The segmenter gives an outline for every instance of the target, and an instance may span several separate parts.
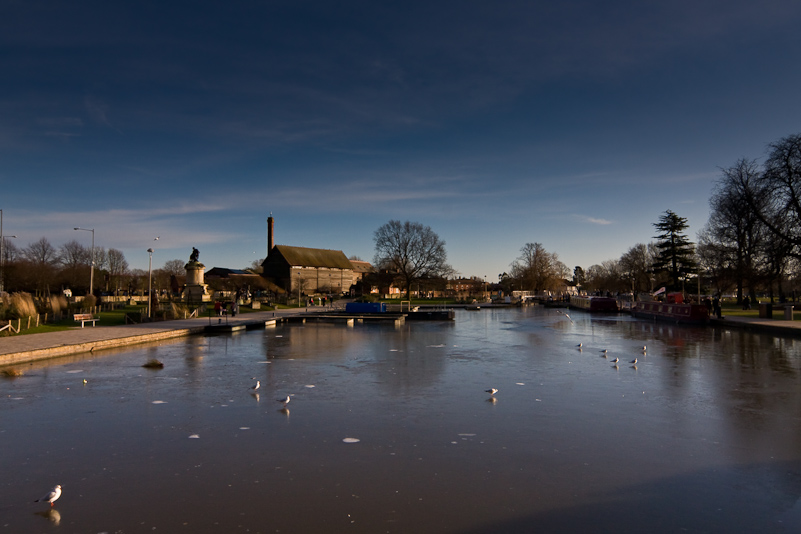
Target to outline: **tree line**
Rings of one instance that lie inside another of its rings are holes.
[[[697,236],[697,244],[690,241],[684,232],[689,226],[686,219],[668,209],[654,225],[655,241],[633,245],[618,259],[608,260],[585,269],[576,265],[571,278],[565,276],[566,268],[555,253],[549,253],[538,243],[528,243],[522,247],[520,256],[512,264],[510,274],[502,277],[509,286],[536,291],[558,291],[566,282],[589,293],[600,292],[652,292],[657,288],[694,293],[700,284],[702,293],[717,295],[734,294],[740,303],[745,295],[754,301],[760,292],[784,302],[788,297],[796,298],[799,284],[798,272],[801,259],[801,134],[795,134],[769,144],[767,157],[761,165],[754,159],[742,158],[729,167],[722,168],[709,200],[710,218]]]
[[[118,295],[129,294],[147,289],[148,283],[148,271],[130,268],[123,252],[114,248],[86,247],[74,239],[56,248],[45,236],[24,247],[18,247],[9,239],[5,239],[2,254],[2,279],[4,291],[25,292],[41,297],[60,293],[68,288],[75,295],[89,294],[91,269],[94,263],[94,291],[97,296],[102,293]],[[185,275],[184,262],[176,259],[165,263],[163,267],[152,271],[154,288],[169,288],[171,275]]]
[[[730,167],[722,168],[710,199],[710,218],[697,236],[697,245],[686,236],[687,219],[668,209],[654,224],[653,242],[634,244],[619,259],[611,259],[587,268],[576,266],[571,273],[556,253],[547,251],[540,242],[526,243],[510,266],[510,270],[499,275],[499,284],[506,291],[560,292],[570,285],[585,293],[652,293],[663,286],[668,291],[702,292],[708,295],[735,294],[739,303],[747,295],[753,302],[760,292],[782,301],[791,296],[795,300],[799,283],[797,274],[801,257],[801,134],[785,137],[768,145],[767,157],[761,166],[756,160],[743,158]],[[414,282],[444,276],[454,271],[446,262],[445,244],[429,227],[416,223],[391,221],[375,231],[376,254],[374,262],[382,271],[395,274],[408,293]]]

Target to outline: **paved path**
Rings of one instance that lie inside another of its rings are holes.
[[[196,318],[119,326],[79,327],[64,331],[6,337],[0,338],[0,365],[5,365],[33,361],[71,354],[87,352],[107,348],[117,347],[203,333],[207,326],[219,324],[217,316]],[[284,317],[308,312],[330,310],[322,308],[301,308],[241,314],[236,317],[222,317],[222,324],[237,325],[262,322],[266,323]]]

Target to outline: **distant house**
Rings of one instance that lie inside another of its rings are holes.
[[[374,271],[373,267],[369,262],[360,260],[349,260],[352,265],[353,270],[354,282],[355,283],[362,280],[364,276]]]
[[[228,278],[232,276],[257,276],[250,272],[245,270],[233,269],[218,267],[214,267],[208,271],[204,275],[205,279],[214,278]]]
[[[476,278],[459,278],[457,279],[449,280],[446,287],[446,291],[448,294],[457,298],[464,298],[481,294],[485,292],[486,284],[484,281]]]
[[[225,296],[230,297],[239,292],[240,295],[246,295],[255,290],[265,289],[264,279],[259,275],[246,270],[215,267],[205,273],[204,277],[206,282],[215,290],[215,297]]]

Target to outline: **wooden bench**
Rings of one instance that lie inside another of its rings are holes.
[[[93,327],[95,326],[95,322],[99,319],[93,317],[92,313],[84,313],[80,314],[74,314],[74,321],[78,322],[79,321],[81,322],[81,326],[83,329],[86,322],[91,322]]]

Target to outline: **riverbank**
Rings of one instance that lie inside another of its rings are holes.
[[[9,337],[0,340],[0,366],[11,365],[88,352],[166,340],[175,338],[201,334],[211,331],[230,331],[268,325],[284,318],[308,312],[306,308],[249,313],[235,317],[212,318],[206,317],[119,326],[74,328],[69,330]]]
[[[710,325],[718,326],[736,328],[749,330],[756,333],[764,333],[773,335],[784,336],[801,337],[801,321],[784,320],[731,316],[725,316],[721,319],[713,318],[710,319]]]

